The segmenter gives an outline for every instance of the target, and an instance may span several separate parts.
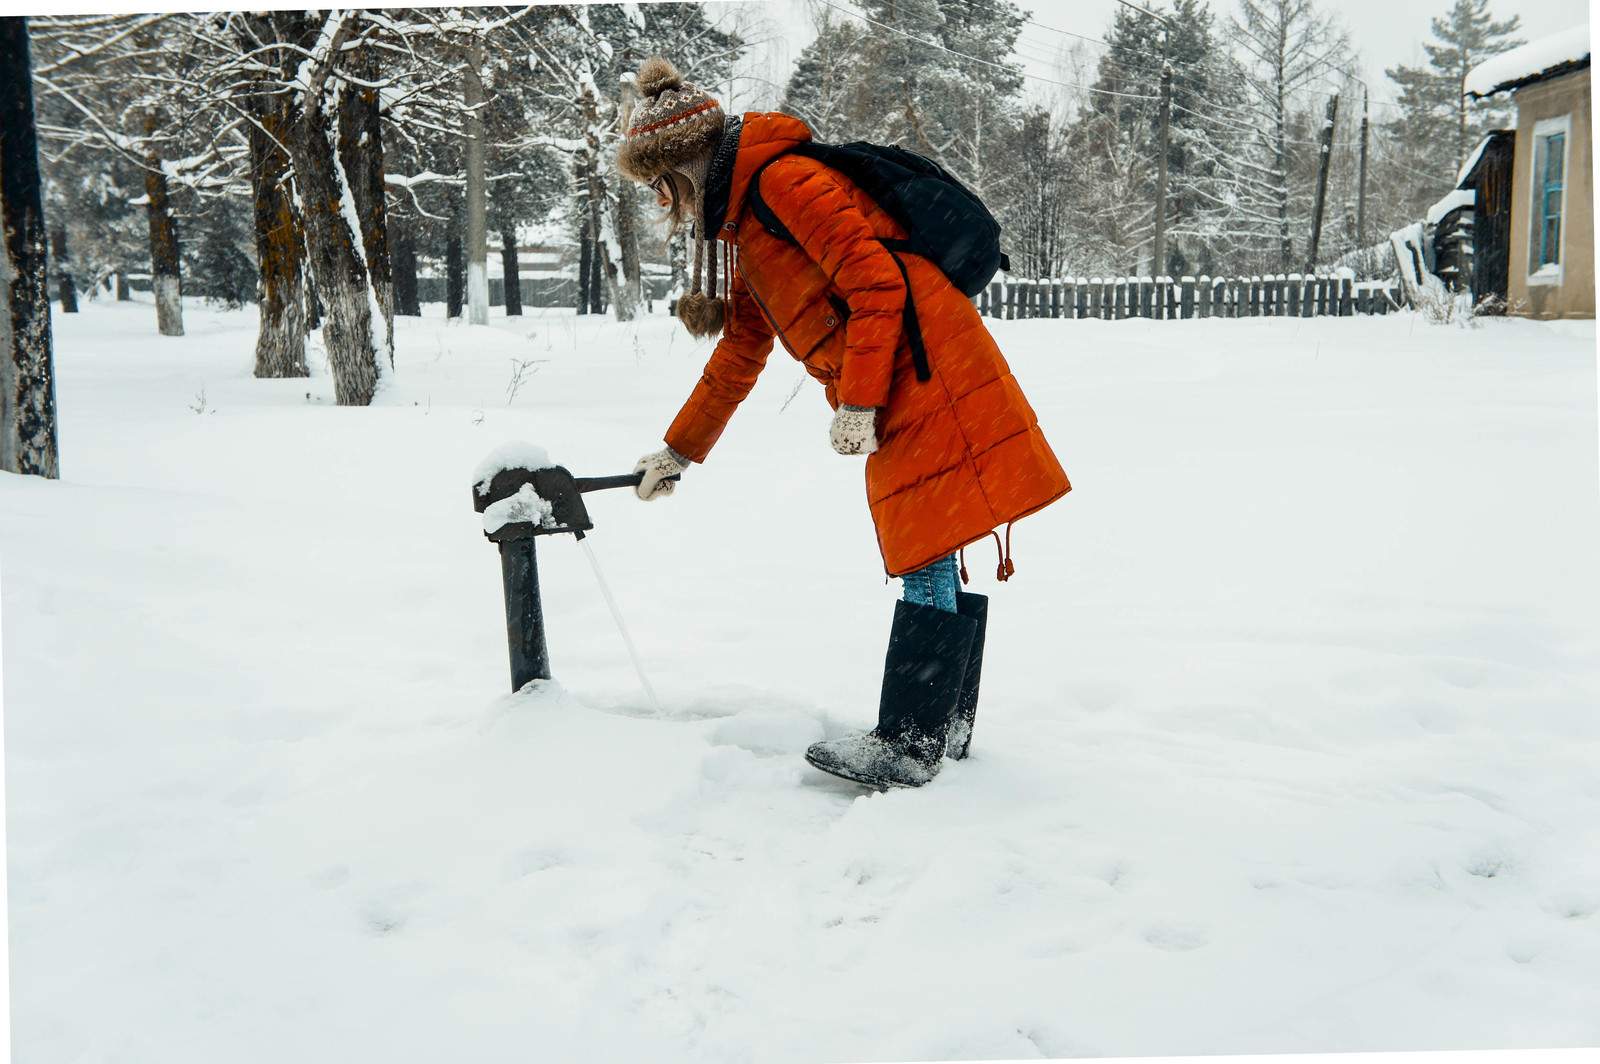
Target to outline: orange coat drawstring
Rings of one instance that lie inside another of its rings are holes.
[[[724,259],[724,282],[726,286],[725,309],[725,328],[730,335],[734,328],[735,313],[733,304],[734,280],[734,244],[730,241],[724,241],[723,255]]]
[[[1006,534],[1003,547],[998,531],[989,533],[996,539],[998,562],[997,567],[997,579],[1002,582],[1007,581],[1016,571],[1010,555],[1010,534],[1013,521],[1006,524]],[[958,550],[959,564],[959,575],[963,585],[970,583],[965,563],[964,546]]]
[[[1010,549],[1009,542],[1011,525],[1008,521],[1006,528],[1006,537],[1004,546],[1002,550],[1000,535],[992,530],[990,534],[996,539],[997,553],[999,560],[997,567],[997,580],[1005,582],[1013,575],[1015,570],[1010,555]]]

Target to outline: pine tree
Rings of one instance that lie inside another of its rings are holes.
[[[1028,108],[1010,134],[1006,154],[1012,165],[1014,180],[1005,190],[1003,199],[996,203],[1014,273],[1026,277],[1057,277],[1074,264],[1071,260],[1079,242],[1073,240],[1069,225],[1080,208],[1078,196],[1083,187],[1074,180],[1068,152],[1067,132],[1060,119],[1044,106]]]
[[[1025,16],[1010,0],[863,0],[861,24],[837,21],[824,10],[817,15],[818,36],[803,52],[786,92],[782,108],[808,121],[822,139],[839,141],[860,139],[905,147],[934,159],[984,197],[1003,196],[1013,177],[1006,164],[1007,145],[1018,124],[1022,73],[1013,53]]]
[[[1237,73],[1229,64],[1213,32],[1214,17],[1202,0],[1180,0],[1166,17],[1172,28],[1143,10],[1119,9],[1076,133],[1081,150],[1097,161],[1100,180],[1090,180],[1091,199],[1088,215],[1106,249],[1115,253],[1104,267],[1123,271],[1147,262],[1153,249],[1155,186],[1159,161],[1159,97],[1163,67],[1170,63],[1173,71],[1168,152],[1167,231],[1169,235],[1167,262],[1151,265],[1156,273],[1180,273],[1209,268],[1226,249],[1228,233],[1239,229],[1237,179],[1230,167],[1238,126],[1214,118],[1220,100],[1237,100]]]
[[[253,240],[253,219],[246,217],[247,206],[230,198],[216,198],[205,202],[201,211],[187,221],[190,236],[181,249],[184,275],[190,279],[189,286],[192,294],[230,309],[237,309],[257,299],[259,272],[243,248]]]
[[[1397,141],[1407,146],[1408,163],[1425,172],[1439,172],[1441,193],[1454,185],[1454,174],[1490,126],[1504,120],[1503,105],[1487,100],[1469,100],[1464,96],[1466,78],[1471,69],[1488,58],[1525,42],[1511,36],[1520,26],[1520,16],[1496,22],[1488,11],[1489,0],[1456,0],[1444,16],[1431,19],[1431,28],[1435,41],[1422,44],[1430,59],[1427,67],[1398,66],[1385,73],[1401,87],[1399,105],[1402,115],[1393,125]]]
[[[859,23],[838,19],[830,8],[818,8],[815,24],[816,35],[800,54],[781,101],[780,110],[804,120],[819,140],[834,142],[851,139],[856,109],[852,99],[867,33]]]

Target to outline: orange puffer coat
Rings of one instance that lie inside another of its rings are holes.
[[[783,114],[745,114],[725,217],[716,236],[738,248],[725,330],[691,396],[665,435],[665,443],[692,460],[703,461],[764,365],[775,335],[824,387],[829,403],[881,408],[877,422],[878,450],[866,458],[867,495],[886,569],[893,576],[917,570],[1051,503],[1071,489],[1067,478],[1038,427],[1036,417],[972,304],[925,258],[903,253],[933,377],[918,382],[904,328],[905,281],[894,257],[878,241],[907,235],[892,218],[838,172],[801,156],[774,157],[812,136],[803,122]],[[754,172],[770,161],[761,178],[762,198],[798,241],[798,247],[768,233],[744,202]]]

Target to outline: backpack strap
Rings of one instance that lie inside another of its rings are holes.
[[[911,289],[909,275],[899,252],[912,250],[910,241],[879,238],[881,242],[890,253],[901,273],[906,293],[903,314],[903,321],[912,355],[914,368],[918,382],[926,382],[931,379],[931,371]]]
[[[879,241],[891,255],[902,276],[906,293],[903,315],[903,321],[912,355],[914,369],[919,382],[926,382],[931,379],[931,370],[917,314],[909,277],[900,253],[920,253],[912,241],[879,237]],[[783,155],[779,154],[762,165],[753,175],[747,188],[746,201],[756,219],[769,234],[789,244],[798,246],[798,240],[765,201],[760,190],[760,178],[765,169]]]
[[[762,165],[752,176],[747,188],[746,201],[756,219],[769,234],[787,243],[798,246],[798,241],[765,201],[760,190],[760,179],[764,170],[784,154],[782,153]]]

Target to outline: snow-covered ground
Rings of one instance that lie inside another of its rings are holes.
[[[541,579],[557,684],[509,695],[498,558],[471,506],[471,470],[497,444],[526,439],[581,476],[622,473],[655,447],[707,354],[662,315],[630,327],[553,311],[479,327],[401,319],[395,382],[370,409],[335,408],[330,379],[252,380],[253,314],[188,306],[186,338],[158,338],[148,306],[94,304],[56,322],[62,481],[0,476],[0,512],[13,1031],[17,1061],[834,1061],[1590,1045],[1600,1042],[1600,517],[1593,323],[1492,322],[1472,330],[1414,319],[997,323],[996,331],[1076,489],[1014,530],[1015,579],[996,585],[992,544],[967,551],[974,589],[992,594],[990,645],[973,755],[921,790],[874,794],[815,772],[800,757],[809,741],[871,725],[895,585],[882,579],[856,461],[830,451],[821,392],[780,352],[713,455],[669,499],[643,506],[624,490],[588,495],[595,549],[663,704],[651,709],[579,544],[565,536],[540,542]]]

